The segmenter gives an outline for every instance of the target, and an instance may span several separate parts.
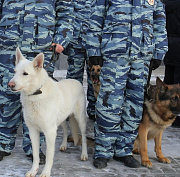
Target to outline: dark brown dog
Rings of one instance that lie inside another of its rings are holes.
[[[139,134],[136,139],[134,145],[133,153],[140,154],[141,156],[141,161],[142,165],[147,167],[152,168],[152,164],[148,157],[147,152],[147,140],[154,139],[155,143],[155,149],[156,155],[159,161],[165,163],[171,163],[171,161],[163,155],[161,148],[161,144],[163,131],[173,123],[176,117],[176,115],[180,113],[180,86],[179,84],[171,85],[167,85],[162,82],[159,78],[157,78],[156,83],[156,85],[151,85],[149,89],[148,90],[148,95],[150,99],[145,101],[142,122],[140,123],[139,130]]]
[[[94,95],[97,100],[98,93],[99,95],[100,84],[99,75],[100,77],[101,66],[99,65],[92,65],[89,61],[90,76],[92,83],[94,91]]]

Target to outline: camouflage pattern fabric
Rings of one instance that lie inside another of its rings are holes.
[[[96,106],[97,112],[97,119],[95,125],[95,140],[96,144],[95,151],[95,158],[102,157],[110,159],[114,156],[120,157],[133,154],[132,153],[133,144],[138,132],[138,127],[142,117],[144,97],[144,90],[146,86],[150,61],[152,58],[162,60],[167,50],[167,35],[166,37],[164,6],[160,0],[151,1],[147,0],[95,0],[92,8],[91,23],[87,43],[89,56],[96,56],[102,54],[104,61],[100,76],[101,84],[100,91]]]
[[[29,135],[29,131],[24,121],[22,113],[22,107],[20,101],[20,94],[18,93],[12,93],[8,88],[8,84],[9,80],[13,77],[14,72],[15,52],[16,51],[5,50],[7,51],[0,51],[0,56],[2,60],[0,63],[0,150],[2,151],[11,152],[15,145],[16,136],[18,127],[19,127],[20,123],[22,123],[23,127],[23,149],[27,155],[33,154],[32,153],[32,148],[30,139]],[[35,57],[35,54],[28,53],[30,54],[26,55],[23,55],[27,58],[31,60]],[[44,135],[41,135],[41,136],[40,140],[41,144],[41,146],[44,141]],[[52,66],[49,69],[53,70]],[[50,57],[51,55],[47,56]]]
[[[87,75],[87,80],[88,84],[87,95],[88,104],[87,109],[87,114],[90,115],[95,115],[95,108],[96,98],[95,100],[92,84],[90,77],[90,72],[88,66],[88,55],[86,51],[86,37],[87,33],[86,32],[89,26],[89,18],[91,11],[91,6],[92,0],[75,0],[74,3],[74,13],[75,17],[74,24],[74,28],[73,39],[65,52],[65,54],[69,56],[68,57],[67,62],[68,60],[67,77],[65,78],[69,78],[76,79],[82,83],[83,83],[84,68],[85,69],[86,67]]]
[[[15,52],[17,45],[19,47],[25,57],[31,60],[35,57],[38,53],[43,52],[45,56],[45,66],[49,63],[53,52],[49,50],[49,46],[50,46],[52,42],[61,44],[65,48],[69,43],[72,38],[74,16],[72,12],[74,7],[71,0],[49,0],[44,0],[40,1],[34,0],[14,0],[16,1],[8,0],[1,0],[0,3],[0,63],[0,150],[2,151],[11,152],[14,147],[17,130],[21,122],[23,123],[23,149],[27,155],[32,154],[32,150],[31,143],[29,137],[29,133],[27,128],[22,117],[22,110],[19,98],[19,93],[13,93],[8,90],[7,86],[8,82],[12,77],[14,72],[15,60]],[[54,69],[54,64],[52,63],[47,69],[48,73],[52,76]],[[44,140],[44,136],[41,134],[41,145]]]

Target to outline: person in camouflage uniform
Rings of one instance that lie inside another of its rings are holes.
[[[95,57],[102,53],[103,59],[103,65],[100,78],[101,84],[96,106],[97,112],[97,118],[95,124],[95,153],[93,165],[97,168],[105,168],[109,159],[113,158],[118,161],[122,162],[129,167],[136,168],[140,166],[140,164],[132,155],[133,144],[138,132],[138,127],[142,118],[144,95],[144,91],[146,86],[150,62],[152,59],[154,64],[153,68],[156,69],[159,65],[167,50],[167,37],[165,25],[166,22],[163,3],[159,0],[95,0],[92,7],[91,24],[88,36],[91,36],[88,41],[89,49],[90,61],[93,62]]]
[[[86,37],[85,39],[87,28],[88,30],[88,24],[89,20],[88,19],[90,15],[91,11],[91,6],[92,0],[75,0],[74,3],[74,16],[75,14],[74,28],[73,39],[69,45],[64,53],[64,54],[68,56],[67,62],[68,62],[67,74],[66,78],[70,78],[75,79],[83,83],[83,78],[85,66],[88,66],[88,54],[86,51]],[[88,67],[86,67],[87,75],[87,84],[88,82],[87,96],[88,104],[87,109],[87,113],[89,117],[91,120],[95,120],[95,106],[96,100],[94,96],[94,93],[91,80],[90,77],[90,72]]]
[[[52,54],[52,50],[50,50],[50,45],[56,45],[56,52],[61,53],[67,46],[72,37],[74,17],[73,14],[73,1],[69,0],[43,0],[39,1],[35,0],[1,0],[0,3],[0,161],[6,156],[10,154],[15,145],[17,130],[22,120],[23,123],[23,150],[25,151],[26,155],[32,157],[32,149],[27,126],[26,126],[22,117],[22,108],[20,102],[20,95],[17,93],[13,93],[8,90],[7,85],[14,72],[15,60],[15,48],[18,46],[25,57],[31,60],[39,53],[43,52],[45,56],[45,66],[50,62]],[[52,62],[47,68],[48,73],[53,76],[54,65]],[[45,156],[40,149],[40,157],[41,163],[45,163]],[[41,135],[41,145],[45,137]]]

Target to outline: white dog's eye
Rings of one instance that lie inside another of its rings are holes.
[[[28,73],[26,72],[24,72],[23,75],[28,75]]]

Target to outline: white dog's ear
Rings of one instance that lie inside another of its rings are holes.
[[[17,65],[20,61],[21,60],[25,59],[24,58],[18,46],[16,49],[16,60],[15,64]]]
[[[44,60],[44,55],[45,54],[41,53],[40,54],[39,53],[33,61],[33,64],[34,68],[38,70],[42,68],[43,68]]]

